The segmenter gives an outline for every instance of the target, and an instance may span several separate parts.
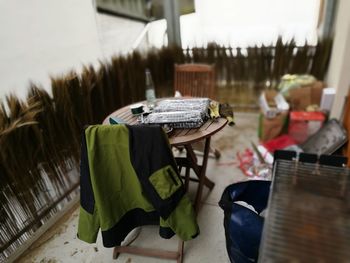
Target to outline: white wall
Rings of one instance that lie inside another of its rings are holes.
[[[282,35],[285,40],[294,37],[297,43],[303,45],[306,38],[309,43],[316,43],[317,39],[317,22],[319,10],[319,0],[223,0],[195,0],[196,14],[186,15],[181,17],[181,35],[183,47],[200,45],[205,45],[209,42],[215,41],[221,44],[245,47],[257,44],[263,44],[268,45],[275,42],[278,36]]]
[[[205,46],[210,42],[214,41],[222,45],[227,45],[244,47],[263,44],[269,45],[275,42],[280,35],[287,40],[294,38],[298,44],[304,45],[306,39],[311,44],[317,44],[317,26],[320,4],[320,0],[214,0],[195,0],[195,13],[180,16],[182,47]],[[163,38],[166,30],[166,20],[160,20],[151,23],[149,34],[150,44],[156,47],[160,47],[168,42]]]
[[[101,49],[104,57],[109,58],[114,55],[124,55],[131,51],[131,49],[135,43],[135,42],[145,28],[145,23],[119,17],[96,13],[97,30],[99,35]]]
[[[334,103],[332,108],[331,115],[332,118],[340,118],[342,111],[344,103],[345,96],[347,95],[350,84],[350,18],[349,14],[350,6],[350,0],[341,0],[338,2],[338,6],[335,24],[335,35],[333,47],[327,78],[327,82],[330,87],[336,88],[336,95]]]
[[[18,97],[25,97],[28,88],[29,80],[42,84],[49,90],[49,75],[56,76],[67,72],[71,69],[81,69],[81,64],[96,63],[102,56],[100,48],[92,0],[71,0],[67,1],[57,0],[0,0],[0,99],[10,92],[14,92]]]

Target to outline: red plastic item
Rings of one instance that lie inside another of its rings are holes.
[[[242,153],[238,152],[236,153],[239,163],[239,167],[243,173],[247,176],[252,176],[252,174],[248,172],[249,168],[253,165],[253,158],[254,154],[252,150],[248,149],[247,149]]]
[[[272,153],[276,150],[278,150],[283,149],[289,146],[297,144],[296,143],[295,141],[291,136],[287,135],[283,135],[268,141],[262,144],[270,153]]]
[[[325,120],[325,116],[323,112],[315,112],[295,111],[290,112],[288,133],[295,141],[297,144],[301,144],[306,141],[307,138],[318,131],[322,126]]]
[[[315,112],[297,111],[293,111],[291,112],[290,113],[290,120],[295,121],[322,121],[322,123],[325,119],[325,116],[323,112]]]
[[[260,162],[255,155],[255,154],[251,149],[247,149],[242,153],[238,152],[236,153],[238,161],[238,166],[245,175],[249,177],[258,177],[265,178],[264,174],[266,174],[265,172],[261,173],[262,170],[266,170],[268,164]],[[265,159],[268,152],[266,151],[264,155],[262,156],[264,160]]]

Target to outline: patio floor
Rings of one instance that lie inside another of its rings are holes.
[[[241,113],[235,113],[235,119],[236,125],[232,127],[227,126],[212,138],[212,146],[220,150],[222,155],[219,160],[209,159],[207,171],[207,175],[211,180],[215,182],[215,187],[209,192],[205,187],[203,199],[203,204],[198,217],[201,233],[198,237],[191,241],[185,242],[184,255],[184,262],[188,263],[203,262],[230,262],[226,252],[223,222],[224,213],[218,205],[218,202],[225,187],[237,181],[248,180],[237,167],[237,162],[236,155],[237,151],[242,151],[251,146],[250,141],[257,143],[257,133],[258,115],[255,113]],[[96,244],[88,244],[76,238],[79,210],[77,205],[72,210],[67,213],[60,221],[31,246],[27,253],[20,258],[17,262],[34,262],[47,263],[62,262],[66,263],[73,262],[121,262],[125,263],[138,262],[146,263],[151,262],[176,262],[173,260],[167,260],[144,257],[127,254],[121,254],[116,261],[112,259],[112,253],[113,249],[103,247],[100,235]],[[164,240],[159,237],[157,227],[143,227],[140,236],[134,241],[133,245],[137,245],[145,247],[173,250],[177,249],[177,243],[178,239],[175,237],[169,240]],[[195,183],[192,183],[190,189],[190,196],[194,197]]]

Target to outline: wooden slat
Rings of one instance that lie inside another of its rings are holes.
[[[211,125],[212,121],[213,120],[208,120],[207,122],[202,125],[199,129],[199,131],[204,131]]]
[[[197,128],[193,129],[189,129],[185,135],[188,136],[192,135],[198,132],[200,130]]]
[[[136,247],[128,246],[120,246],[114,248],[114,255],[113,257],[115,260],[117,253],[128,253],[140,255],[144,256],[161,258],[166,259],[174,259],[174,260],[179,258],[180,254],[179,252],[168,251],[164,250],[147,248]]]
[[[180,134],[182,131],[182,129],[174,129],[170,134],[169,138],[173,137],[180,136]]]

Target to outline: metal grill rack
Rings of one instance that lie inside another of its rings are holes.
[[[166,124],[173,128],[197,128],[201,126],[208,117],[208,108],[210,101],[208,98],[195,98],[191,99],[171,99],[160,101],[154,109],[152,113],[145,117],[143,122],[149,124],[159,124],[163,125]]]
[[[144,119],[144,123],[151,124],[166,124],[173,128],[196,128],[201,126],[204,122],[203,118],[201,116],[201,112],[197,111],[186,112],[186,111],[176,111],[172,112],[158,112],[152,113],[149,115]]]
[[[277,160],[274,166],[273,175],[273,181],[270,193],[267,215],[264,226],[259,255],[259,262],[350,262],[350,210],[349,169],[341,167],[328,166],[315,163],[308,163],[292,160]]]
[[[205,98],[193,98],[191,99],[187,98],[185,99],[166,99],[161,101],[156,104],[158,105],[154,108],[153,112],[163,112],[184,111],[200,111],[202,114],[207,115],[207,110],[209,106],[210,100],[211,99]]]

